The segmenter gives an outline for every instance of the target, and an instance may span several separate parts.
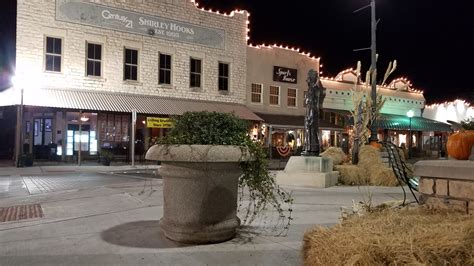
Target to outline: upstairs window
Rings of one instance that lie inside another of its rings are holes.
[[[251,87],[251,102],[254,103],[262,103],[262,84],[252,84]]]
[[[201,86],[202,65],[202,61],[199,59],[191,58],[190,61],[190,87],[193,88],[200,88]]]
[[[218,85],[218,89],[221,91],[228,91],[229,87],[229,64],[225,63],[219,63],[219,70]]]
[[[159,84],[165,84],[170,85],[171,83],[171,73],[172,69],[171,68],[172,64],[171,59],[172,61],[171,55],[163,54],[159,53]]]
[[[287,99],[287,103],[288,107],[294,107],[298,106],[296,104],[297,93],[296,89],[292,88],[288,88]]]
[[[270,105],[279,105],[279,92],[280,88],[276,86],[270,86],[270,92],[269,97],[270,95],[269,101]]]
[[[101,75],[101,63],[102,45],[90,43],[87,43],[87,57],[86,72],[87,76],[95,76],[100,77]]]
[[[124,55],[124,80],[138,81],[138,50],[125,48]]]
[[[46,37],[46,41],[45,62],[45,69],[46,71],[57,72],[61,72],[61,68],[62,46],[62,39],[58,38],[50,37]]]

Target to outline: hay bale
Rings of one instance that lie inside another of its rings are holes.
[[[339,179],[339,183],[341,183],[345,185],[365,185],[370,184],[369,176],[365,173],[365,170],[360,167],[356,165],[349,164],[346,164],[342,165],[338,165],[334,166],[334,170],[339,172],[340,174]]]
[[[364,169],[369,180],[371,185],[386,186],[395,186],[399,185],[399,184],[394,174],[392,169],[387,167],[382,161],[380,155],[380,150],[370,145],[365,145],[360,148],[359,155],[359,160],[358,165]]]
[[[330,147],[322,153],[320,155],[323,157],[331,158],[333,161],[333,165],[340,165],[348,160],[347,156],[341,148],[334,147]]]
[[[376,164],[379,165],[383,165],[380,155],[380,150],[370,145],[364,145],[360,147],[359,154],[359,160],[358,165],[365,169],[370,169],[372,165]]]
[[[377,165],[373,167],[372,167],[369,172],[369,177],[370,183],[371,185],[382,186],[396,186],[400,185],[392,169],[387,167],[383,165],[381,166]]]
[[[474,265],[474,220],[471,216],[461,213],[431,210],[423,208],[408,210],[387,209],[360,217],[355,216],[332,228],[319,227],[307,232],[304,237],[303,255],[305,265],[436,265]]]

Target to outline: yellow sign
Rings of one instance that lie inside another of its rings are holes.
[[[150,117],[147,117],[147,121],[146,124],[148,128],[172,128],[174,127],[174,123],[173,119],[169,118]]]

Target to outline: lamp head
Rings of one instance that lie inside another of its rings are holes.
[[[414,111],[413,110],[409,110],[407,113],[407,115],[410,119],[411,118],[414,116]]]

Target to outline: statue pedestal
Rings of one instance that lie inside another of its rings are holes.
[[[284,170],[278,173],[276,177],[276,181],[278,185],[300,186],[322,188],[324,188],[336,185],[339,176],[339,172],[333,170],[333,164],[332,160],[333,159],[313,156],[291,156]]]

